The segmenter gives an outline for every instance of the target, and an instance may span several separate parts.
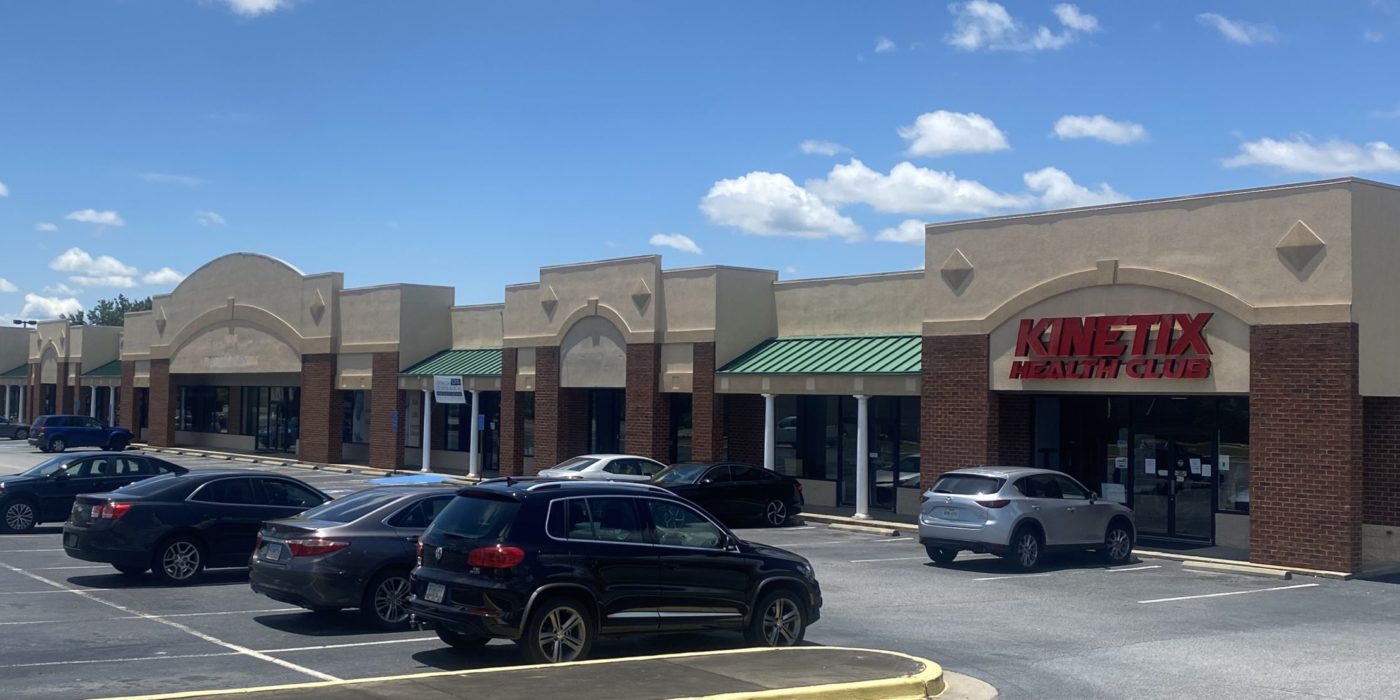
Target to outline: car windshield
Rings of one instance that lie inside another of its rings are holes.
[[[520,506],[517,501],[464,495],[453,499],[433,522],[425,537],[438,533],[469,540],[499,540],[513,521]]]
[[[61,470],[75,458],[68,456],[57,456],[44,461],[22,473],[25,476],[48,476]]]
[[[685,484],[694,483],[710,466],[699,464],[680,464],[671,466],[660,472],[653,479],[653,483],[664,484]]]
[[[403,493],[399,491],[382,491],[373,489],[352,494],[310,509],[300,514],[300,518],[343,523],[349,523],[362,517],[401,497]]]
[[[937,481],[933,488],[933,493],[943,493],[955,495],[983,495],[997,493],[1005,482],[1005,479],[980,475],[959,474],[955,475],[945,475]]]
[[[596,458],[580,457],[576,457],[561,463],[551,468],[554,470],[579,472],[598,462]]]

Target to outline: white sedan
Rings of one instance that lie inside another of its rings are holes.
[[[537,473],[540,477],[575,479],[631,481],[647,481],[667,466],[648,458],[631,455],[613,454],[594,454],[575,457]]]

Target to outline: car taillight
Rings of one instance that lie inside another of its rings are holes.
[[[285,541],[287,546],[293,556],[314,556],[332,553],[350,546],[350,541],[319,538],[304,538]]]
[[[37,429],[36,435],[43,435],[47,428],[42,426]]]
[[[517,547],[497,545],[490,547],[475,548],[468,553],[467,566],[491,569],[507,569],[512,568],[522,563],[525,557],[524,551]]]
[[[419,540],[416,545],[416,557],[421,565],[422,561],[424,546],[421,540]]]
[[[91,518],[96,519],[117,520],[124,516],[131,508],[133,504],[127,503],[108,503],[92,506],[90,513]]]
[[[800,493],[803,492],[803,485],[801,481],[794,481],[795,488],[796,492]]]
[[[986,500],[976,502],[980,505],[986,508],[993,508],[991,509],[1001,508],[1009,505],[1010,501],[1006,499],[997,499],[995,500]]]

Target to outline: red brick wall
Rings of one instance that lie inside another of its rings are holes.
[[[174,416],[177,404],[176,389],[169,372],[169,359],[151,359],[150,364],[150,385],[148,397],[148,426],[147,443],[153,446],[166,447],[174,446],[175,421]]]
[[[1391,526],[1400,526],[1400,397],[1364,397],[1363,402],[1364,501],[1363,522],[1367,524]]]
[[[500,452],[500,475],[505,476],[523,476],[524,450],[524,412],[521,405],[522,396],[517,392],[518,350],[513,348],[502,349]]]
[[[661,391],[660,366],[660,344],[628,344],[626,364],[626,422],[625,449],[627,453],[648,457],[663,463],[668,462],[670,454],[669,415],[670,404],[666,395]]]
[[[1030,463],[1029,396],[1013,394],[995,394],[990,390],[989,369],[989,341],[986,335],[924,336],[922,348],[921,444],[922,484],[927,488],[940,474],[953,469],[994,464],[1017,466]]]
[[[762,396],[750,394],[725,394],[723,398],[724,433],[727,437],[727,452],[725,459],[738,461],[757,466],[763,466],[764,412],[764,400]]]
[[[723,414],[723,397],[716,393],[716,368],[715,343],[710,342],[693,344],[692,431],[692,459],[701,462],[722,460],[724,449]]]
[[[136,394],[134,383],[136,362],[132,361],[122,361],[121,366],[121,371],[118,414],[120,418],[120,427],[126,428],[139,437],[139,418],[136,407]],[[233,393],[239,393],[235,389]]]
[[[398,469],[404,465],[404,433],[406,426],[403,395],[399,388],[399,354],[395,352],[379,352],[372,355],[372,373],[370,393],[369,466],[385,469]]]
[[[567,388],[559,390],[559,419],[557,443],[557,462],[543,463],[537,460],[535,464],[536,471],[547,468],[560,461],[593,451],[590,445],[590,421],[589,390],[578,388]]]
[[[999,423],[997,437],[992,453],[997,455],[997,461],[1000,466],[1032,466],[1032,436],[1031,395],[1022,393],[993,393]]]
[[[29,364],[29,383],[26,395],[26,421],[32,424],[33,420],[42,413],[41,386],[40,382],[42,364]]]
[[[537,347],[536,360],[534,422],[534,471],[549,467],[562,461],[560,439],[561,420],[560,355],[558,347]]]
[[[69,363],[57,363],[57,376],[55,414],[73,414],[73,400],[72,387],[68,385]]]
[[[333,354],[311,354],[302,356],[298,455],[301,460],[321,464],[339,463],[342,459],[342,436],[343,402],[341,393],[336,389],[337,357]]]
[[[1361,529],[1363,508],[1362,405],[1358,384],[1357,325],[1341,324],[1253,326],[1250,333],[1251,561],[1262,563],[1354,572],[1361,567]]]

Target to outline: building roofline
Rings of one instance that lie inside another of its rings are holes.
[[[456,305],[449,308],[453,311],[464,310],[502,309],[504,309],[505,305],[503,301],[501,302],[486,303],[478,304]]]
[[[661,254],[649,254],[645,255],[612,258],[590,261],[567,263],[539,267],[540,272],[583,267],[587,267],[631,262],[656,261],[660,268]]]
[[[845,281],[851,281],[863,279],[894,278],[905,277],[916,278],[923,278],[926,270],[920,269],[913,270],[883,272],[860,274],[819,277],[776,281],[774,286],[783,285],[797,285],[822,282]]]

